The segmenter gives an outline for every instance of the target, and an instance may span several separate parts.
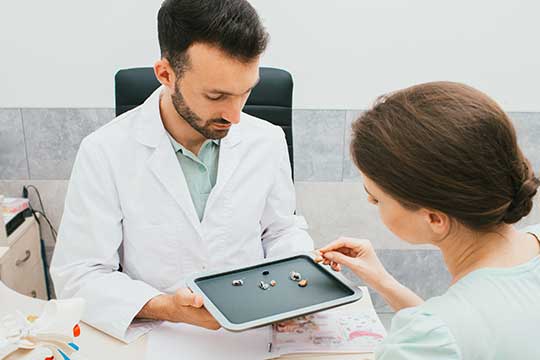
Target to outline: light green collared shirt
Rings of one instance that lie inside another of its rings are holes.
[[[183,171],[186,182],[189,189],[194,206],[200,221],[202,221],[207,201],[211,191],[215,185],[217,177],[219,154],[219,140],[208,140],[204,142],[199,151],[198,157],[179,143],[169,134],[168,135],[180,165]]]

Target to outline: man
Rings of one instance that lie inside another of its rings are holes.
[[[155,75],[162,85],[143,105],[117,118],[83,140],[72,173],[57,245],[51,267],[51,272],[59,298],[82,297],[88,302],[84,321],[128,343],[152,328],[155,322],[133,320],[137,318],[183,322],[212,329],[220,327],[203,306],[202,298],[185,289],[185,278],[195,272],[241,265],[264,258],[312,249],[312,239],[294,224],[295,199],[285,138],[281,128],[240,112],[258,79],[259,59],[267,44],[267,35],[254,9],[244,0],[166,0],[158,13],[158,31],[162,57],[154,64]]]

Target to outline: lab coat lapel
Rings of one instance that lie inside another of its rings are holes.
[[[201,234],[201,225],[192,200],[185,178],[184,174],[172,147],[169,139],[164,133],[162,139],[149,159],[149,166],[151,170],[186,214],[189,221],[197,231]]]
[[[241,142],[241,137],[239,125],[233,125],[227,137],[221,140],[220,147],[216,184],[210,195],[206,205],[205,214],[210,210],[214,202],[222,193],[226,185],[235,171],[240,162],[241,155],[240,152],[240,146],[236,146]]]
[[[199,234],[201,234],[201,225],[192,200],[183,172],[162,122],[159,108],[160,98],[162,87],[160,87],[147,99],[140,109],[141,115],[135,128],[135,137],[141,143],[154,149],[148,160],[148,165],[150,169],[185,213],[190,222]]]

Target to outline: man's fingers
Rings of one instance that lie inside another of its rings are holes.
[[[204,301],[201,295],[195,294],[194,293],[193,305],[191,306],[198,308],[202,307],[204,305]]]
[[[190,290],[186,288],[185,288],[177,290],[177,294],[180,305],[185,306],[190,306],[194,307],[199,308],[203,305],[203,298],[199,295],[195,294]]]

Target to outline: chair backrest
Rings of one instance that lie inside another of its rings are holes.
[[[252,91],[243,110],[244,112],[282,127],[285,132],[292,172],[294,168],[293,163],[292,105],[293,80],[291,74],[284,70],[280,69],[260,67],[260,81]],[[118,70],[115,77],[116,116],[121,114],[143,103],[160,84],[155,77],[153,68],[149,67]]]

